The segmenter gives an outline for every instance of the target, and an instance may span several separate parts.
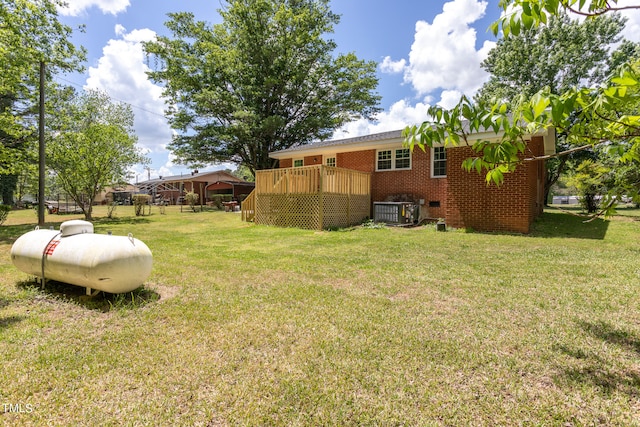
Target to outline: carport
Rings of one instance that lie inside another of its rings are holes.
[[[223,180],[209,184],[206,188],[206,195],[209,200],[215,195],[231,195],[234,200],[244,200],[245,197],[252,192],[255,187],[255,183],[242,181],[229,181]]]

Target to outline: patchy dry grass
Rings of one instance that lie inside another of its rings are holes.
[[[241,223],[237,214],[218,212],[191,213],[174,208],[142,218],[128,217],[124,207],[115,220],[97,218],[96,232],[132,233],[154,251],[154,270],[148,282],[130,302],[126,293],[120,300],[87,301],[52,286],[44,290],[24,284],[30,279],[11,265],[8,251],[15,238],[32,228],[37,219],[32,212],[13,212],[0,231],[0,361],[0,422],[9,425],[479,425],[640,425],[640,263],[640,221],[631,211],[619,219],[581,224],[579,218],[551,211],[540,220],[531,236],[451,232],[438,234],[432,226],[408,229],[365,229],[325,232],[270,228]],[[73,218],[50,216],[52,222]]]

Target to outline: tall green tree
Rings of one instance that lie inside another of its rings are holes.
[[[34,141],[37,137],[37,113],[38,97],[39,63],[44,62],[47,67],[46,81],[50,82],[54,74],[63,71],[80,70],[86,55],[84,49],[75,47],[70,41],[72,28],[59,23],[56,7],[63,3],[59,0],[0,0],[0,63],[2,71],[0,75],[0,175],[7,191],[11,193],[15,187],[16,177],[29,161],[28,151],[34,147]]]
[[[640,162],[630,162],[622,165],[616,164],[614,168],[611,169],[611,173],[614,187],[617,191],[617,196],[620,200],[625,201],[633,200],[631,196],[640,194]],[[640,203],[640,199],[636,197],[634,201],[636,208]]]
[[[92,220],[93,202],[98,194],[107,186],[124,181],[129,168],[135,164],[146,162],[145,158],[136,147],[137,138],[133,129],[134,116],[129,105],[114,102],[104,93],[97,91],[90,91],[76,95],[67,91],[57,101],[59,108],[58,112],[50,121],[51,138],[47,143],[47,165],[55,173],[58,184],[81,208],[87,220]]]
[[[607,75],[609,75],[622,66],[628,64],[635,62],[640,59],[640,42],[634,42],[627,40],[623,40],[619,47],[612,53],[609,59],[609,66]]]
[[[549,18],[548,25],[526,29],[511,37],[501,38],[482,63],[482,67],[490,74],[489,80],[479,91],[475,98],[488,102],[496,99],[509,101],[520,95],[530,97],[547,86],[551,93],[559,94],[576,86],[590,86],[601,83],[605,78],[608,71],[611,45],[621,40],[620,32],[624,29],[626,19],[617,14],[583,21],[573,20],[565,13]]]
[[[570,19],[566,13],[549,18],[548,25],[521,30],[517,35],[500,39],[495,48],[491,50],[482,67],[491,74],[489,80],[478,92],[475,98],[488,103],[496,99],[508,101],[520,96],[530,97],[547,87],[551,93],[560,94],[576,86],[592,86],[603,81],[610,70],[613,56],[609,54],[610,46],[620,40],[620,33],[624,28],[625,19],[618,15],[604,16],[582,22]],[[591,157],[593,153],[576,152],[570,155],[550,159],[546,162],[545,201],[549,199],[550,190],[569,166],[585,157]],[[559,134],[556,141],[558,151],[564,151],[570,148],[566,142],[566,135]],[[628,53],[631,46],[624,44],[620,52]]]
[[[159,37],[154,41],[145,44],[146,53],[156,60],[156,70],[149,73],[152,80],[164,84],[166,96],[169,100],[168,116],[171,126],[179,132],[169,147],[183,163],[196,165],[224,161],[247,165],[252,171],[274,167],[277,163],[268,156],[270,152],[328,137],[343,124],[360,117],[372,118],[378,111],[379,96],[375,92],[377,83],[375,62],[359,60],[353,53],[334,55],[336,43],[327,37],[339,21],[339,16],[331,12],[328,0],[227,0],[220,12],[224,22],[213,26],[195,20],[191,13],[170,14],[167,25],[174,37]]]
[[[597,87],[573,87],[560,94],[552,93],[548,87],[529,97],[523,95],[512,101],[473,102],[464,96],[451,111],[436,106],[429,110],[430,117],[420,125],[410,126],[403,131],[408,145],[423,147],[439,143],[450,145],[468,144],[473,147],[477,155],[464,161],[463,166],[468,170],[485,171],[487,183],[502,184],[505,174],[514,171],[522,162],[540,161],[606,145],[609,152],[614,154],[617,162],[622,165],[640,161],[640,112],[637,107],[640,95],[640,75],[630,61],[623,64]],[[505,37],[517,36],[522,31],[548,23],[549,17],[556,16],[563,10],[574,10],[591,18],[621,9],[640,8],[640,5],[618,7],[616,0],[501,0],[500,5],[506,12],[491,27],[496,34],[501,30]],[[551,156],[533,157],[527,155],[525,136],[543,130],[557,131],[566,134],[566,140],[571,148]],[[605,215],[613,212],[617,198],[613,188],[605,196]],[[493,130],[496,139],[478,140],[472,135],[480,130]]]
[[[25,201],[30,202],[34,202],[32,197],[38,194],[38,187],[39,181],[37,160],[33,160],[30,164],[25,165],[17,176],[17,182],[13,194],[16,203],[20,206],[24,205]],[[26,196],[32,196],[27,201]],[[46,188],[50,191],[52,189]]]
[[[228,170],[228,172],[237,177],[246,181],[253,182],[255,182],[255,177],[249,168],[244,165],[240,164],[235,170]]]

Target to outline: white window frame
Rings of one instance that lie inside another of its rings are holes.
[[[376,150],[376,159],[375,170],[379,172],[391,171],[408,170],[412,170],[412,157],[410,149],[401,147],[397,147],[393,148],[381,149]],[[386,169],[380,169],[379,166],[380,162],[379,155],[383,152],[390,152],[390,159],[387,160],[391,162],[391,167]],[[409,161],[409,166],[400,168],[396,167],[397,161],[407,159],[403,156],[398,158],[398,151],[407,151],[409,155],[408,159]]]
[[[337,165],[337,156],[334,154],[330,155],[328,155],[324,157],[324,164],[327,166],[331,166],[336,167]],[[328,163],[330,159],[333,159],[333,165],[329,165]]]
[[[295,167],[303,167],[304,165],[304,158],[295,158],[293,159],[292,160],[292,166]],[[296,166],[296,162],[301,162],[301,164]]]
[[[444,147],[432,147],[431,150],[431,177],[434,178],[446,178],[446,167],[447,163],[446,148]],[[440,162],[444,162],[444,170],[445,170],[444,174],[440,175],[436,175],[435,171],[436,167],[436,161]],[[440,150],[440,149],[443,150],[444,154],[444,159],[436,159],[436,148]]]
[[[411,152],[409,148],[401,148],[399,149],[394,149],[392,155],[393,153],[393,168],[396,170],[411,170],[412,163],[411,161],[412,155],[411,157]],[[404,161],[408,160],[408,167],[398,167],[397,164],[400,160]],[[398,156],[399,152],[401,152],[401,156]]]
[[[375,170],[378,171],[386,171],[393,170],[393,150],[391,149],[379,149],[381,150],[376,150],[375,166]],[[391,167],[382,169],[380,167],[379,168],[381,159],[380,160],[380,154],[384,152],[389,152],[389,158],[387,159],[383,159],[385,162],[388,161],[390,165],[390,166]]]

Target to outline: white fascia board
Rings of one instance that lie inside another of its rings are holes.
[[[276,159],[301,158],[316,155],[334,155],[339,153],[387,149],[399,148],[403,147],[404,142],[404,138],[399,137],[382,140],[367,141],[367,140],[349,143],[322,146],[318,147],[310,146],[293,150],[286,150],[270,153],[270,157]]]
[[[360,141],[330,144],[318,147],[311,145],[296,149],[273,152],[268,155],[277,160],[293,158],[297,159],[311,156],[334,155],[340,153],[370,150],[392,149],[404,146],[404,137],[395,137],[393,138],[368,140],[365,139]],[[541,130],[530,136],[543,136],[544,140],[545,154],[551,154],[555,153],[555,128]],[[469,143],[472,144],[479,140],[493,140],[502,137],[503,131],[497,134],[493,132],[479,132],[469,136]],[[434,144],[435,148],[444,144]]]
[[[543,135],[544,141],[544,155],[551,155],[556,154],[556,135],[555,128],[547,130],[549,131]]]

